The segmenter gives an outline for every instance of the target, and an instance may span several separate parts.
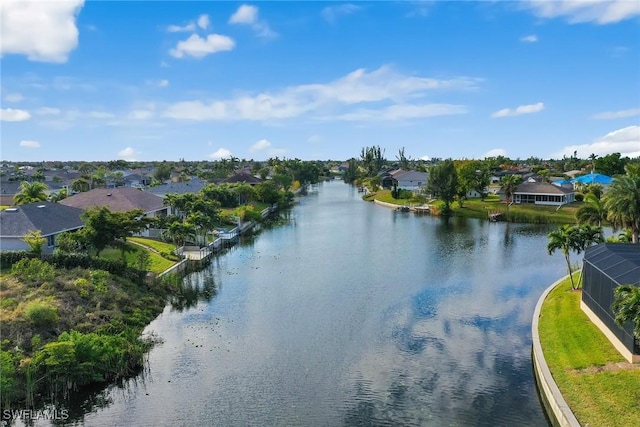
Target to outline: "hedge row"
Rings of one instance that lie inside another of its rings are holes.
[[[79,268],[104,270],[127,279],[139,285],[145,285],[146,271],[136,269],[125,264],[124,262],[104,259],[96,257],[92,257],[87,254],[77,253],[68,254],[60,253],[43,255],[42,254],[41,258],[51,264],[58,268],[70,269],[79,267]],[[38,256],[32,253],[24,251],[18,251],[12,252],[2,251],[0,254],[0,265],[3,268],[11,266],[16,262],[24,258],[37,258]]]

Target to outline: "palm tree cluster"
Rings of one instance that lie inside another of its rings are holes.
[[[584,205],[577,211],[576,216],[579,223],[599,226],[607,219],[615,230],[624,229],[630,233],[631,243],[638,243],[640,232],[640,171],[631,165],[627,165],[625,175],[615,177],[606,192],[602,196],[602,190],[596,186],[591,186],[587,190],[584,201]]]
[[[567,265],[572,288],[577,289],[578,285],[573,278],[570,258],[570,254],[573,250],[577,255],[584,251],[590,246],[604,242],[602,228],[593,226],[586,224],[573,226],[569,225],[563,225],[548,234],[549,240],[547,247],[548,252],[551,256],[556,250],[561,250],[565,258]]]

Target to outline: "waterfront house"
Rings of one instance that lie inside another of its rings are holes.
[[[80,217],[83,211],[82,209],[49,202],[35,202],[9,208],[0,212],[0,250],[7,251],[29,250],[29,246],[23,241],[24,236],[31,231],[40,231],[46,242],[43,248],[43,252],[50,253],[54,250],[56,236],[63,232],[80,230],[84,225]]]
[[[598,184],[602,186],[604,190],[611,184],[612,178],[608,176],[602,174],[596,173],[592,173],[577,177],[571,180],[575,188],[581,185]]]
[[[633,326],[630,321],[621,328],[614,321],[615,316],[611,308],[614,301],[614,289],[620,285],[627,285],[640,286],[640,245],[634,244],[612,243],[605,243],[587,248],[585,252],[582,278],[583,286],[581,298],[581,308],[595,325],[600,329],[622,355],[630,362],[636,363],[640,361],[640,342],[633,334]]]
[[[169,207],[165,206],[163,197],[139,189],[128,187],[119,187],[117,188],[99,188],[77,194],[62,200],[58,203],[86,210],[96,207],[101,207],[106,206],[111,212],[126,212],[134,210],[142,210],[145,216],[150,218],[167,216]],[[148,229],[139,234],[143,236],[148,236]]]
[[[560,187],[552,184],[541,182],[526,182],[519,185],[514,192],[513,197],[514,203],[519,204],[531,203],[541,205],[553,205],[557,206],[575,202],[575,192],[571,189]]]
[[[405,171],[402,173],[393,175],[394,179],[397,183],[398,188],[401,189],[413,191],[417,191],[423,188],[428,184],[429,176],[428,172],[421,172],[411,170],[413,171]]]
[[[220,184],[225,183],[245,183],[254,186],[259,184],[263,181],[248,173],[244,172],[240,172],[220,181]]]

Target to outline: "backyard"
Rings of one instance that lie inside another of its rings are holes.
[[[572,291],[568,277],[556,287],[547,297],[542,308],[539,324],[539,333],[544,355],[550,370],[567,403],[581,424],[595,426],[636,426],[640,417],[640,365],[628,363],[579,307],[581,292]]]

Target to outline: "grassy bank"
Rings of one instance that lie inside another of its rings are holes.
[[[546,206],[529,204],[517,205],[511,205],[509,208],[509,221],[513,222],[534,223],[576,224],[575,214],[581,204],[577,202],[563,206],[559,209],[555,206]],[[483,201],[479,199],[473,199],[465,200],[461,208],[458,202],[454,202],[452,205],[454,215],[472,218],[488,219],[489,214],[500,213],[506,218],[507,204],[501,201],[498,196],[490,195]],[[416,205],[421,204],[418,200],[406,199],[394,199],[391,195],[390,190],[382,190],[375,193],[374,199],[379,201],[400,205]],[[430,204],[438,204],[442,202],[436,201]]]
[[[60,268],[38,259],[24,259],[13,264],[11,273],[2,275],[0,283],[0,324],[3,331],[0,356],[2,375],[0,386],[3,407],[13,404],[23,405],[37,405],[40,400],[51,396],[64,397],[83,385],[108,381],[134,373],[142,366],[143,356],[152,343],[139,339],[143,328],[163,310],[167,297],[176,290],[160,281],[149,283],[135,283],[117,275],[95,268]]]
[[[539,325],[539,332],[544,355],[555,380],[569,406],[582,425],[601,426],[637,426],[640,415],[640,366],[627,363],[602,333],[587,317],[580,308],[580,292],[571,291],[569,278],[555,288],[547,297],[542,308]]]

